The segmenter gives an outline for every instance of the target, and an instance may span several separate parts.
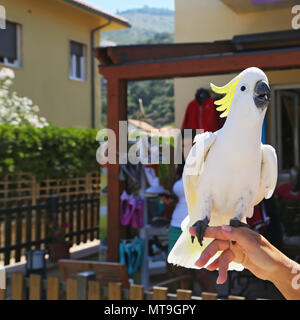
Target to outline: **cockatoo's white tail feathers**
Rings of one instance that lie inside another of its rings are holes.
[[[203,267],[199,267],[194,264],[199,258],[202,252],[208,245],[213,239],[205,238],[204,237],[203,244],[201,247],[196,237],[192,244],[190,232],[186,229],[185,229],[175,244],[168,256],[167,262],[172,264],[181,266],[187,268],[200,269],[204,268],[210,264],[218,257],[220,253],[218,253],[208,261],[208,263]],[[229,270],[243,271],[244,267],[240,264],[233,262],[232,261],[229,265]]]
[[[168,256],[168,263],[170,263],[188,268],[201,269],[194,264],[200,256],[202,251],[201,247],[196,238],[194,239],[194,243],[192,243],[190,233],[187,231],[183,231],[181,235],[172,249]]]
[[[187,229],[190,221],[189,216],[186,216],[184,220],[182,221],[181,226],[181,230],[183,231]]]

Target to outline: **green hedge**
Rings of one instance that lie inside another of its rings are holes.
[[[83,176],[92,171],[99,169],[99,165],[96,160],[96,151],[99,145],[95,139],[97,130],[91,128],[87,129],[61,128],[53,126],[49,126],[42,128],[38,128],[27,126],[0,125],[0,179],[9,173],[30,172],[40,181],[46,178],[50,178],[65,179],[71,177],[78,177]]]

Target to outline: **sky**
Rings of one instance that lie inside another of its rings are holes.
[[[129,9],[137,8],[141,8],[145,6],[146,5],[150,7],[159,8],[167,8],[173,10],[175,5],[174,4],[175,0],[83,0],[86,2],[99,8],[114,14],[118,11],[116,10],[123,11]]]

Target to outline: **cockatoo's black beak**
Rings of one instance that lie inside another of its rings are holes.
[[[270,101],[270,88],[268,84],[264,81],[258,81],[256,84],[254,91],[254,101],[257,108],[265,109],[268,105]]]

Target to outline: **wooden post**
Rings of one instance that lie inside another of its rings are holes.
[[[122,284],[118,282],[109,282],[108,289],[108,300],[122,300]]]
[[[88,281],[91,280],[96,280],[96,274],[95,272],[87,271],[86,272],[82,272],[77,274],[77,299],[80,300],[87,300],[88,296]]]
[[[245,300],[245,297],[237,296],[230,295],[229,297],[228,295],[228,300]]]
[[[6,290],[4,289],[0,289],[0,300],[6,300]]]
[[[97,281],[88,281],[88,300],[101,300],[101,290],[100,283]]]
[[[59,278],[54,277],[50,277],[48,278],[47,287],[47,300],[59,300]]]
[[[153,300],[167,300],[167,294],[168,288],[162,287],[153,287]]]
[[[29,278],[29,300],[41,300],[42,290],[41,276],[37,274],[31,274]]]
[[[66,300],[77,300],[77,279],[67,279],[66,284]]]
[[[107,179],[108,183],[108,197],[107,201],[108,205],[107,228],[107,241],[108,245],[107,258],[108,262],[118,262],[119,260],[120,227],[119,215],[120,209],[120,197],[123,187],[119,180],[119,174],[118,153],[116,155],[116,164],[108,164],[108,175]],[[126,120],[127,98],[127,81],[113,77],[108,79],[107,80],[107,121],[108,129],[113,130],[116,136],[116,151],[118,152],[119,148],[119,121]]]
[[[176,291],[177,295],[177,300],[191,300],[192,292],[191,290],[187,290],[179,289]]]
[[[215,293],[202,292],[202,299],[205,300],[217,300],[218,295]]]
[[[143,300],[144,298],[144,286],[140,285],[131,285],[130,288],[130,300]]]
[[[11,222],[12,214],[10,213],[4,215],[4,236],[5,240],[4,245],[5,252],[4,250],[4,265],[8,265],[10,262],[11,252],[9,249],[5,249],[10,247],[12,243],[11,244],[12,239],[11,234],[12,236],[12,220]]]
[[[13,273],[12,276],[12,300],[23,300],[24,298],[24,278],[23,274],[19,273]]]

